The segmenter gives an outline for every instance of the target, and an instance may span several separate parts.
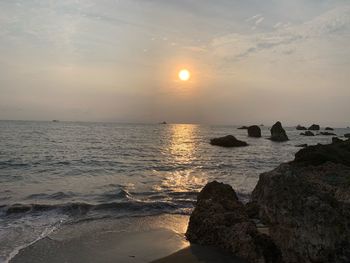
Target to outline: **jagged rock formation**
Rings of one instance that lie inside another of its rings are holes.
[[[213,245],[232,252],[234,254],[252,263],[282,262],[280,252],[268,236],[264,234],[259,233],[254,223],[250,220],[243,204],[239,201],[235,192],[229,185],[214,181],[206,185],[199,194],[197,198],[197,204],[190,218],[189,225],[186,234],[187,239],[191,242],[203,245]]]
[[[270,226],[270,234],[277,246],[281,249],[284,261],[288,263],[298,262],[303,263],[341,263],[350,262],[350,141],[345,141],[324,145],[311,146],[301,150],[297,153],[293,162],[283,164],[274,170],[260,175],[259,181],[251,197],[259,205],[259,217]]]
[[[333,138],[334,142],[328,145],[316,145],[307,147],[299,151],[292,162],[282,164],[272,171],[261,174],[258,183],[253,192],[251,202],[244,205],[239,201],[235,192],[230,186],[216,182],[208,183],[198,196],[196,207],[191,216],[186,236],[190,241],[204,245],[212,245],[228,250],[249,262],[322,263],[350,263],[350,140],[343,141],[339,139]],[[255,224],[256,218],[269,227],[269,235],[261,234]]]

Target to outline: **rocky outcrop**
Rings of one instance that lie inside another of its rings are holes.
[[[308,129],[309,130],[317,131],[320,130],[320,126],[316,124],[311,125]]]
[[[329,145],[317,145],[304,148],[297,153],[293,162],[283,164],[274,170],[260,175],[259,181],[252,194],[252,199],[259,205],[259,217],[270,226],[269,232],[273,240],[282,252],[283,260],[288,263],[341,263],[350,262],[350,140],[341,142],[336,142]]]
[[[233,136],[231,135],[226,135],[228,136],[217,138],[215,138],[210,140],[210,144],[213,145],[224,147],[240,147],[249,145],[246,142],[242,141],[241,141],[237,139]]]
[[[305,136],[315,136],[315,134],[313,132],[309,131],[305,131],[305,132],[300,134],[300,135]]]
[[[326,127],[325,130],[328,131],[333,131],[334,129],[330,127]]]
[[[195,209],[191,215],[188,228],[186,234],[187,239],[191,242],[203,245],[211,245],[216,246],[231,252],[237,256],[246,260],[251,263],[278,262],[282,262],[280,252],[269,237],[267,235],[259,233],[254,223],[251,222],[243,204],[239,201],[235,192],[231,186],[214,181],[206,185],[198,195]]]
[[[335,133],[325,132],[320,132],[320,135],[329,136],[336,136],[336,134]]]
[[[350,138],[350,133],[346,133],[348,134],[344,134],[345,139],[346,138]]]
[[[299,125],[297,125],[296,129],[299,130],[307,130],[307,128],[303,126]]]
[[[248,129],[248,136],[251,137],[260,138],[261,136],[261,131],[260,127],[256,125],[251,125],[253,126],[249,126]]]
[[[271,135],[270,140],[280,142],[288,141],[289,140],[287,135],[285,131],[282,126],[281,122],[277,121],[272,127],[270,131],[271,131]]]

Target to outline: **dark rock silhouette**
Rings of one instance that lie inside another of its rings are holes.
[[[281,122],[277,121],[272,127],[270,131],[271,131],[271,135],[270,140],[280,142],[288,141],[289,140],[287,135],[285,131],[282,126]]]
[[[336,136],[336,134],[335,133],[325,132],[320,132],[320,135],[329,136]]]
[[[350,133],[346,133],[348,134],[344,134],[345,139],[346,138],[350,138]]]
[[[299,125],[295,128],[298,130],[307,130],[307,128],[303,126]]]
[[[334,129],[330,127],[326,127],[325,130],[328,131],[333,131]]]
[[[300,134],[300,135],[307,136],[315,136],[315,134],[313,132],[309,131],[305,131],[305,132]]]
[[[248,129],[248,126],[242,126],[238,128],[236,129]]]
[[[249,137],[253,137],[260,138],[261,136],[261,131],[260,127],[256,125],[251,125],[253,126],[249,126],[248,129],[248,135]]]
[[[339,263],[350,262],[350,230],[349,226],[350,216],[350,141],[344,141],[325,145],[310,146],[299,151],[292,162],[281,165],[273,171],[261,174],[258,183],[253,192],[252,199],[259,205],[259,216],[266,224],[271,225],[269,234],[282,253],[283,259],[286,263],[293,263],[297,262],[304,263]]]
[[[320,126],[316,124],[311,125],[308,129],[309,130],[317,131],[320,130]]]
[[[191,242],[203,245],[213,245],[229,251],[245,260],[253,263],[282,262],[280,252],[273,242],[267,235],[259,233],[254,223],[250,221],[249,217],[243,204],[239,201],[235,192],[229,185],[214,181],[206,185],[198,195],[196,206],[191,215],[188,228],[186,234],[187,239]]]
[[[241,141],[237,139],[234,136],[230,135],[226,135],[228,136],[217,138],[215,138],[210,140],[210,144],[213,145],[225,147],[237,147],[248,146],[247,142]]]

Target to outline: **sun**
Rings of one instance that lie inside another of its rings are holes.
[[[179,71],[178,75],[179,79],[183,81],[187,81],[189,80],[191,76],[190,72],[186,69],[183,69]]]

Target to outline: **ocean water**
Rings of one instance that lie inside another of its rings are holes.
[[[236,126],[214,126],[174,124],[164,125],[118,124],[112,123],[46,122],[0,121],[0,262],[6,261],[23,248],[66,224],[73,224],[86,220],[96,220],[102,218],[116,218],[167,213],[172,214],[190,214],[198,192],[208,181],[216,180],[231,184],[243,201],[247,200],[258,179],[260,173],[271,170],[283,162],[292,160],[299,149],[295,145],[304,143],[313,144],[330,142],[332,136],[303,137],[293,128],[286,128],[290,141],[283,143],[276,143],[266,139],[269,135],[269,127],[262,127],[263,139],[247,138],[247,130],[238,130]],[[231,134],[249,143],[249,147],[235,148],[222,148],[209,145],[209,138]],[[349,129],[336,129],[335,133],[340,136],[350,131]]]

